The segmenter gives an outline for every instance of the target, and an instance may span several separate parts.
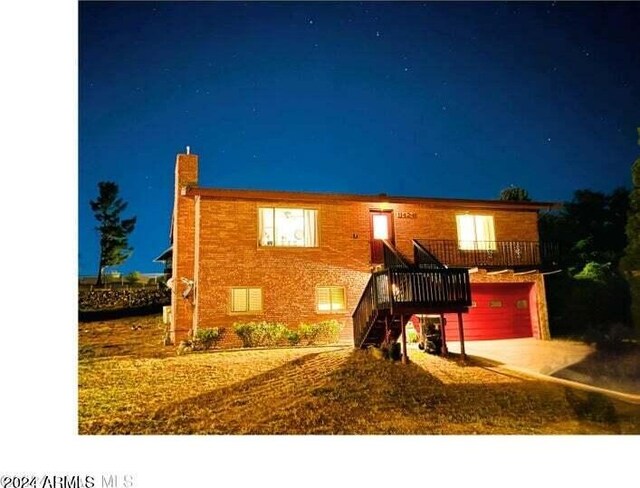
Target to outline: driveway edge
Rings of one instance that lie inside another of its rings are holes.
[[[631,404],[640,405],[640,395],[631,394],[580,383],[573,381],[554,377],[522,368],[510,366],[481,366],[487,369],[506,374],[510,372],[528,376],[537,379],[587,391],[599,393],[612,398]],[[480,359],[485,359],[480,357],[476,356]]]

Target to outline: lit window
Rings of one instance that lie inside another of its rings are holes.
[[[528,301],[525,299],[520,299],[522,300],[517,300],[516,305],[517,308],[520,309],[524,309],[528,308]]]
[[[464,250],[495,250],[496,246],[493,216],[471,215],[456,215],[459,249]]]
[[[383,214],[373,214],[373,239],[389,239],[388,219],[387,215]]]
[[[262,310],[262,288],[231,288],[231,312],[258,312]]]
[[[328,287],[318,287],[316,290],[316,304],[318,312],[327,312],[344,311],[346,307],[345,291],[344,287],[334,286]]]
[[[271,208],[259,208],[259,226],[260,238],[259,242],[261,246],[306,247],[317,247],[318,243],[317,238],[317,210],[299,209]]]
[[[504,305],[503,304],[501,300],[493,300],[489,301],[489,307],[492,308],[500,308]]]

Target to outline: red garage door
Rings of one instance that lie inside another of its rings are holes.
[[[489,284],[481,284],[477,283],[471,285],[473,305],[469,310],[469,314],[463,314],[464,335],[466,340],[500,339],[528,337],[532,337],[531,308],[536,305],[529,302],[534,296],[531,283]],[[447,321],[446,330],[446,340],[459,340],[458,331],[457,316],[453,314],[446,314]]]

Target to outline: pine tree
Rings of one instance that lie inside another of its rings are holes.
[[[121,220],[121,213],[126,209],[127,205],[118,195],[119,191],[118,184],[111,182],[98,182],[99,194],[97,199],[89,202],[99,224],[96,228],[100,235],[100,254],[98,274],[96,285],[102,286],[102,275],[105,267],[118,265],[122,263],[131,255],[132,249],[128,244],[128,236],[134,229],[137,217]]]

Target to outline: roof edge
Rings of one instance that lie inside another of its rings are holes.
[[[267,190],[228,189],[214,188],[206,188],[189,186],[184,189],[184,195],[190,197],[199,196],[205,198],[257,200],[304,201],[332,201],[339,200],[346,201],[380,203],[429,203],[439,206],[493,207],[535,211],[536,210],[557,208],[561,206],[562,202],[534,202],[499,200],[466,199],[423,197],[393,196],[384,194],[370,195],[311,192],[302,192]]]

